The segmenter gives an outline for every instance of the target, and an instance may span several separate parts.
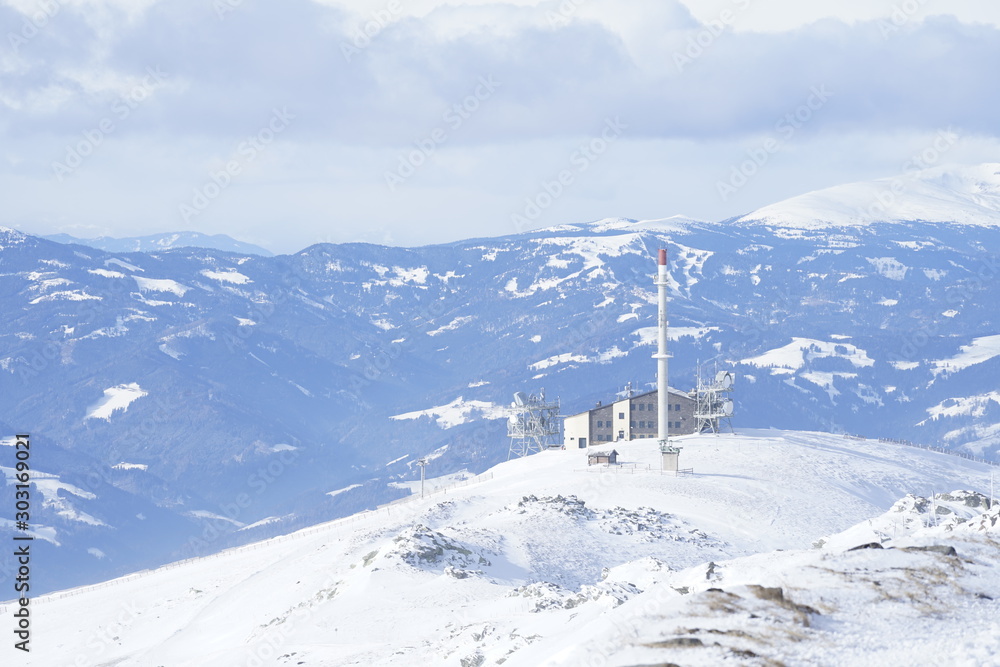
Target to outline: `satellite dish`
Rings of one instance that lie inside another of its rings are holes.
[[[716,376],[716,384],[721,385],[723,389],[728,389],[732,388],[734,379],[731,372],[723,371],[719,371]]]
[[[722,408],[724,415],[728,417],[733,415],[734,408],[734,404],[732,400],[727,400],[722,403]]]
[[[523,392],[519,391],[514,394],[514,402],[517,407],[523,407],[527,405],[529,401],[528,396]]]

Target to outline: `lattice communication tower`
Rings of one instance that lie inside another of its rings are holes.
[[[508,460],[514,457],[521,457],[550,448],[561,447],[561,418],[559,414],[560,406],[558,399],[554,402],[547,402],[543,389],[539,395],[528,395],[523,392],[516,392],[512,403],[508,409],[508,435],[511,439]]]

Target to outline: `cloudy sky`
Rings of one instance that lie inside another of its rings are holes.
[[[608,217],[725,219],[803,192],[835,184],[898,174],[944,131],[957,138],[936,163],[997,162],[1000,130],[996,65],[1000,62],[1000,4],[992,0],[838,0],[508,0],[463,2],[427,0],[0,0],[0,224],[34,233],[128,236],[180,230],[225,233],[285,253],[319,242],[435,243]]]

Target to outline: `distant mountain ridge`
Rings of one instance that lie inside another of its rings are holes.
[[[972,166],[943,166],[870,181],[840,185],[804,194],[759,209],[734,220],[738,224],[765,224],[777,227],[811,230],[864,226],[876,223],[915,221],[994,227],[1000,225],[1000,163],[986,163]]]
[[[266,257],[270,257],[274,254],[263,247],[237,240],[225,234],[208,235],[199,232],[188,231],[184,232],[170,232],[144,236],[117,238],[105,236],[89,239],[78,238],[67,234],[46,235],[42,237],[55,242],[84,245],[110,252],[154,252],[186,247],[207,248],[236,253],[243,253]]]
[[[291,255],[267,257],[200,248],[129,254],[74,247],[11,231],[0,231],[0,414],[5,422],[51,443],[52,459],[37,457],[37,469],[62,483],[61,502],[38,510],[54,563],[62,563],[60,586],[201,553],[375,506],[406,493],[395,484],[419,475],[415,460],[426,455],[435,475],[483,470],[508,454],[503,410],[514,392],[544,389],[571,415],[608,398],[630,381],[637,387],[653,381],[654,252],[666,246],[670,256],[671,386],[693,388],[698,364],[736,370],[736,427],[776,427],[854,433],[946,446],[993,458],[1000,447],[1000,402],[995,379],[1000,371],[1000,228],[915,220],[812,230],[674,218],[652,221],[613,219],[419,248],[318,244]],[[171,529],[148,540],[150,507],[170,515]]]

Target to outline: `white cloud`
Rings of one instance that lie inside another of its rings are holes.
[[[1,187],[8,194],[0,224],[41,231],[94,226],[118,236],[195,227],[209,233],[227,232],[266,245],[355,240],[363,226],[370,240],[419,243],[514,231],[508,217],[608,119],[619,116],[629,128],[578,184],[537,220],[538,225],[620,216],[656,218],[678,213],[709,219],[725,218],[810,189],[895,173],[927,137],[949,126],[966,138],[947,155],[950,162],[994,160],[1000,125],[994,113],[1000,93],[989,82],[1000,53],[996,24],[1000,9],[969,2],[949,4],[960,20],[916,13],[898,33],[886,37],[876,19],[890,15],[894,3],[755,1],[586,0],[553,23],[565,0],[453,3],[442,0],[242,2],[222,18],[203,0],[156,2],[76,0],[19,50],[0,55]],[[744,189],[723,203],[713,186],[818,85],[825,85],[835,94]],[[288,107],[296,119],[205,211],[186,222],[176,210],[266,122],[274,107]],[[388,193],[383,174],[438,127],[447,137],[397,192]],[[72,175],[58,182],[52,168],[106,117],[115,125]],[[444,115],[473,92],[480,77],[491,75],[503,85],[458,127],[449,127]],[[680,69],[675,58],[724,7],[733,11],[733,25],[707,42],[702,54]],[[166,74],[123,119],[114,105],[142,83],[150,66]],[[374,20],[382,21],[370,44],[348,61],[340,50],[354,28]],[[18,25],[25,2],[0,4],[0,17]],[[273,232],[275,220],[295,220],[296,231]],[[331,228],[332,218],[360,223]],[[664,181],[680,185],[664,195]]]

